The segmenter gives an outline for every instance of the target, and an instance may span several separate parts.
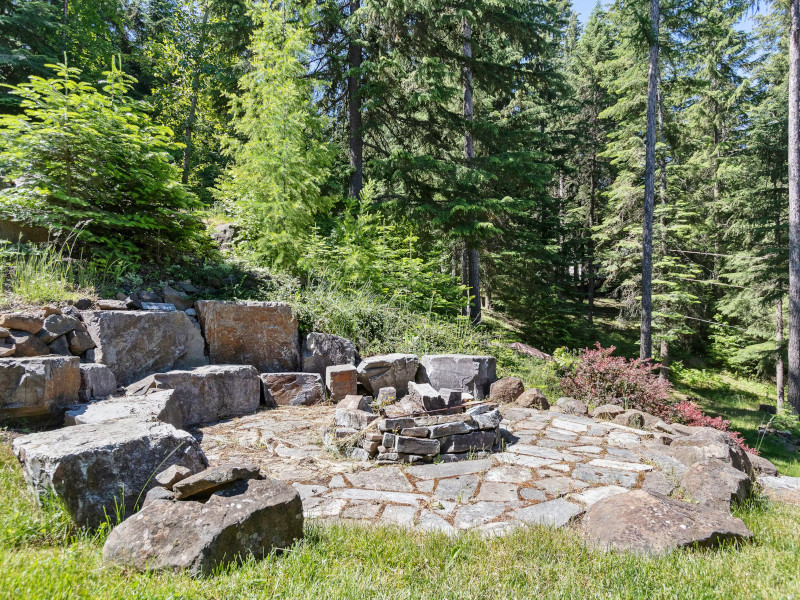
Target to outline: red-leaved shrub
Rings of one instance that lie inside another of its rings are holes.
[[[625,407],[639,410],[665,418],[670,417],[669,404],[669,394],[672,387],[668,380],[660,378],[653,373],[653,365],[649,360],[639,359],[629,359],[619,356],[613,356],[614,346],[603,348],[598,341],[595,349],[583,349],[573,370],[561,378],[561,386],[564,393],[593,406],[614,402],[622,402]]]
[[[755,454],[759,453],[747,445],[739,432],[730,429],[730,421],[717,417],[713,418],[703,413],[696,403],[686,400],[676,403],[670,403],[671,384],[653,373],[654,365],[648,360],[612,356],[616,348],[612,346],[604,349],[598,342],[595,349],[583,349],[572,369],[561,378],[562,392],[591,406],[622,402],[626,408],[640,410],[660,417],[670,422],[680,422],[687,425],[714,428],[728,433],[743,450]]]
[[[728,433],[744,451],[758,455],[760,453],[747,445],[740,432],[734,430],[730,430],[730,421],[724,419],[720,416],[713,418],[705,414],[696,403],[688,400],[684,400],[674,404],[669,407],[672,413],[672,421],[678,421],[689,426],[708,427],[717,429]]]

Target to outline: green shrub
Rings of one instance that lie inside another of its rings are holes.
[[[443,272],[437,256],[418,251],[418,239],[409,223],[386,223],[385,219],[374,210],[373,201],[374,186],[368,184],[359,199],[345,198],[345,211],[337,220],[330,234],[324,237],[317,230],[309,243],[301,263],[306,273],[341,282],[348,286],[368,288],[391,304],[400,304],[420,313],[434,312],[451,316],[458,315],[466,302],[462,287],[447,273]]]
[[[128,258],[145,253],[150,260],[180,253],[198,239],[203,226],[189,212],[198,202],[179,182],[179,175],[169,153],[177,147],[172,141],[172,130],[152,124],[140,103],[127,96],[134,79],[123,73],[115,63],[96,87],[79,80],[81,70],[60,64],[51,66],[57,77],[46,79],[32,76],[29,83],[10,87],[11,93],[22,98],[20,114],[0,115],[0,189],[0,217],[19,222],[48,227],[61,242],[73,231],[78,231],[78,240],[102,247],[105,252]]]

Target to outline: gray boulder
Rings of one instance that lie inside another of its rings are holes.
[[[50,356],[33,358],[0,358],[0,416],[7,417],[34,418],[51,417],[60,418],[65,406],[79,402],[80,376],[79,359],[75,357]]]
[[[674,439],[670,445],[663,448],[663,452],[672,456],[687,466],[709,459],[716,459],[729,463],[735,468],[749,475],[752,473],[752,467],[746,454],[728,433],[713,428],[701,428],[690,435]]]
[[[180,481],[194,474],[188,468],[177,465],[173,465],[162,471],[156,475],[155,479],[158,484],[171,491],[174,485]]]
[[[783,502],[800,505],[800,477],[780,476],[762,476],[758,478],[758,482],[763,492],[774,501]]]
[[[184,426],[181,408],[175,399],[173,389],[152,393],[142,396],[120,397],[69,407],[65,414],[64,425],[95,424],[127,418],[136,417],[148,421],[157,421],[169,424],[181,430]]]
[[[515,400],[516,404],[524,408],[532,408],[540,410],[548,410],[550,405],[545,396],[538,388],[532,388],[525,391]]]
[[[730,464],[716,459],[708,459],[691,465],[681,480],[681,486],[689,500],[721,510],[728,511],[733,503],[742,503],[752,494],[752,482],[747,474],[735,468]]]
[[[573,398],[563,397],[556,400],[556,405],[563,413],[580,416],[588,414],[588,408],[585,403]]]
[[[413,382],[408,382],[409,402],[421,403],[425,411],[431,412],[434,411],[441,411],[447,407],[444,400],[438,391],[433,388],[430,384],[420,384]]]
[[[747,452],[746,453],[747,457],[756,474],[770,476],[778,476],[778,470],[776,466],[768,460],[760,456]]]
[[[207,575],[213,573],[219,566],[244,560],[251,556],[260,559],[274,551],[288,548],[303,536],[303,519],[301,499],[297,491],[286,483],[270,479],[240,481],[229,488],[215,493],[204,503],[190,500],[171,503],[155,501],[111,531],[102,550],[104,560],[141,570],[184,570],[193,575]]]
[[[133,513],[143,500],[147,491],[156,485],[153,474],[175,463],[196,472],[208,465],[206,459],[196,440],[189,434],[164,423],[144,421],[135,417],[96,424],[81,425],[18,437],[13,443],[12,447],[22,466],[24,477],[39,497],[51,493],[61,500],[75,524],[95,528],[109,518],[113,520],[118,510],[125,515]]]
[[[96,347],[94,351],[94,361],[110,367],[120,385],[127,385],[151,373],[173,369],[184,369],[206,364],[203,338],[196,327],[183,312],[119,311],[93,311],[83,313],[84,323]]]
[[[207,345],[211,364],[241,364],[254,366],[259,372],[294,372],[300,370],[300,345],[297,321],[288,305],[274,302],[230,302],[203,300],[195,303]]]
[[[166,284],[163,289],[163,298],[165,303],[174,305],[175,309],[182,311],[192,308],[194,303],[185,292],[177,290]]]
[[[491,384],[496,381],[496,358],[489,356],[475,356],[455,354],[445,355],[428,355],[420,357],[420,366],[417,381],[430,383],[435,389],[446,388],[472,394],[477,401],[489,396]]]
[[[74,330],[81,322],[77,318],[61,314],[52,314],[44,320],[43,327],[37,335],[44,343],[49,344],[58,338]]]
[[[302,371],[309,373],[317,373],[324,379],[327,367],[339,365],[356,365],[357,359],[357,352],[353,342],[343,337],[325,333],[312,332],[306,335],[303,341],[302,352]]]
[[[620,415],[626,412],[625,408],[619,405],[611,404],[604,404],[593,409],[590,414],[593,418],[604,420],[613,420]]]
[[[382,387],[394,387],[401,397],[409,391],[409,382],[415,381],[419,364],[419,360],[415,354],[390,354],[373,356],[362,360],[358,367],[358,383],[364,387],[374,397]]]
[[[178,370],[155,374],[129,387],[129,393],[151,393],[156,390],[175,390],[174,398],[180,408],[184,426],[189,426],[220,421],[220,420],[254,413],[259,407],[261,396],[261,382],[255,367],[243,365],[208,365],[189,370]]]
[[[317,373],[302,372],[304,373],[266,373],[260,375],[263,394],[267,406],[283,406],[287,405],[298,406],[308,406],[323,403],[325,399],[325,387],[321,376]]]
[[[681,547],[697,545],[702,546],[712,546],[724,541],[748,539],[753,535],[742,521],[726,513],[707,506],[692,504],[643,490],[635,490],[627,493],[611,496],[592,505],[584,515],[581,526],[584,534],[592,544],[602,548],[612,548],[646,554],[660,554]]]
[[[95,398],[101,398],[109,396],[115,393],[117,388],[117,384],[116,379],[112,371],[105,365],[97,363],[84,363],[80,365],[80,383],[79,398],[83,403]]]
[[[83,324],[84,323],[78,323],[73,331],[66,334],[69,349],[72,354],[77,355],[83,355],[87,350],[94,349],[96,345]]]
[[[63,356],[72,356],[72,353],[70,352],[68,343],[65,335],[57,338],[52,342],[48,346],[51,354]]]

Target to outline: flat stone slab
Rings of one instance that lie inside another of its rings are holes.
[[[404,492],[411,492],[415,489],[399,467],[390,467],[350,473],[345,476],[348,482],[354,487],[374,490]]]
[[[489,522],[500,516],[506,509],[506,505],[500,502],[479,502],[460,508],[456,513],[454,519],[454,525],[459,529],[469,529],[474,528]]]
[[[475,475],[463,475],[460,476],[442,479],[438,482],[434,492],[434,497],[441,500],[449,500],[464,503],[472,499],[474,496],[479,484],[479,478]]]
[[[421,479],[436,479],[478,473],[490,469],[492,465],[492,461],[488,459],[483,460],[476,460],[451,463],[445,463],[415,466],[411,467],[406,470],[408,474]]]
[[[569,523],[571,520],[583,512],[581,506],[563,499],[556,499],[517,510],[514,514],[515,519],[522,521],[526,523],[556,527],[562,527]]]

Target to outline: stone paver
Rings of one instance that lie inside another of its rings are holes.
[[[481,459],[456,462],[438,462],[411,466],[383,465],[343,458],[324,448],[322,439],[333,421],[334,406],[292,407],[288,406],[200,428],[198,438],[211,464],[256,463],[265,475],[292,483],[301,495],[305,517],[327,521],[334,519],[405,527],[449,534],[474,529],[487,536],[502,535],[522,525],[565,526],[596,502],[641,487],[669,492],[687,468],[667,453],[652,433],[580,416],[503,406],[501,430],[506,450]]]
[[[518,500],[518,486],[509,483],[487,482],[483,482],[475,500],[482,501],[501,502],[516,503]]]
[[[440,500],[450,500],[464,503],[472,499],[479,485],[479,478],[475,475],[462,475],[462,476],[440,479],[434,491],[434,497]]]
[[[411,492],[415,489],[398,467],[393,466],[389,466],[384,468],[346,474],[344,478],[354,487],[375,490],[403,492]]]
[[[454,525],[460,529],[470,529],[484,524],[495,519],[503,513],[507,507],[504,503],[498,502],[477,502],[477,503],[465,506],[459,509],[454,518]]]
[[[543,525],[555,527],[562,527],[584,510],[578,505],[563,499],[557,499],[517,510],[514,514],[515,518],[527,523]]]

